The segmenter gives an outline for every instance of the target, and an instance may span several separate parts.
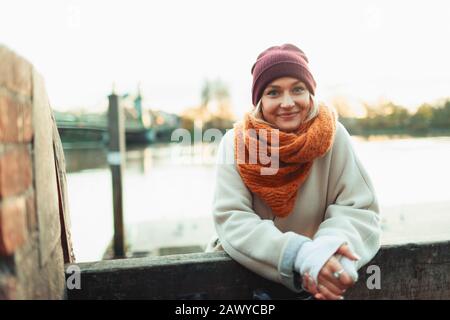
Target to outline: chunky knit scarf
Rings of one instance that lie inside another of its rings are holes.
[[[333,144],[336,128],[336,112],[323,105],[319,105],[319,111],[316,117],[300,126],[296,131],[288,133],[277,129],[252,113],[247,113],[242,122],[235,124],[235,159],[239,173],[243,181],[250,191],[259,196],[272,210],[277,217],[285,217],[291,213],[294,207],[297,193],[299,189],[306,180],[311,169],[314,159],[325,155]],[[262,174],[263,170],[272,167],[274,160],[278,165],[278,170],[272,171],[272,174]],[[279,139],[273,138],[273,134],[278,135]],[[267,161],[269,157],[272,162]]]

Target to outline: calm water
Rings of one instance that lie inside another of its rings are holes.
[[[199,145],[193,148],[172,144],[145,147],[127,150],[127,165],[124,171],[124,211],[128,242],[134,252],[153,250],[160,246],[203,245],[214,232],[210,211],[214,181],[214,165],[215,145]],[[352,137],[355,149],[370,175],[376,188],[382,209],[383,233],[382,243],[396,243],[428,241],[450,239],[450,190],[448,184],[450,180],[450,137],[434,138],[406,138],[392,139],[380,138],[368,141],[358,137]],[[102,149],[84,148],[66,148],[67,176],[74,246],[77,261],[92,261],[100,259],[113,234],[111,186],[111,177],[106,161],[106,151]]]

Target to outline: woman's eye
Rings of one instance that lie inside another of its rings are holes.
[[[299,93],[303,92],[304,90],[304,88],[300,87],[295,87],[293,90],[294,92]]]
[[[276,95],[277,93],[277,91],[275,90],[271,90],[267,92],[267,95],[272,96]]]

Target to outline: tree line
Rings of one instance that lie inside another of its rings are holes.
[[[389,102],[376,106],[364,105],[366,112],[366,118],[358,118],[346,117],[341,114],[337,108],[340,121],[352,135],[391,134],[404,134],[421,135],[438,134],[450,135],[450,98],[439,105],[423,104],[413,113],[409,112],[405,107]]]

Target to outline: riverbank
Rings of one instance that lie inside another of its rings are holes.
[[[212,216],[178,219],[160,219],[149,221],[144,221],[127,226],[129,252],[130,256],[137,256],[150,255],[154,256],[181,253],[202,252],[215,232]],[[381,240],[382,245],[432,242],[450,239],[450,201],[437,203],[423,203],[395,206],[381,206],[382,235]]]
[[[210,150],[202,157],[195,148],[187,148],[174,144],[148,146],[127,151],[127,165],[124,171],[124,215],[128,241],[132,243],[133,252],[156,251],[161,247],[187,246],[191,247],[204,245],[215,231],[210,214],[214,182],[214,151]],[[384,229],[383,240],[387,243],[398,243],[402,241],[425,241],[434,237],[445,238],[449,229],[450,199],[448,192],[450,171],[446,169],[450,160],[450,137],[394,139],[352,137],[357,154],[372,178],[381,205]],[[78,261],[93,261],[101,259],[112,237],[113,223],[112,219],[111,178],[103,150],[70,150],[66,156],[67,168],[71,170],[67,176],[73,239]]]

